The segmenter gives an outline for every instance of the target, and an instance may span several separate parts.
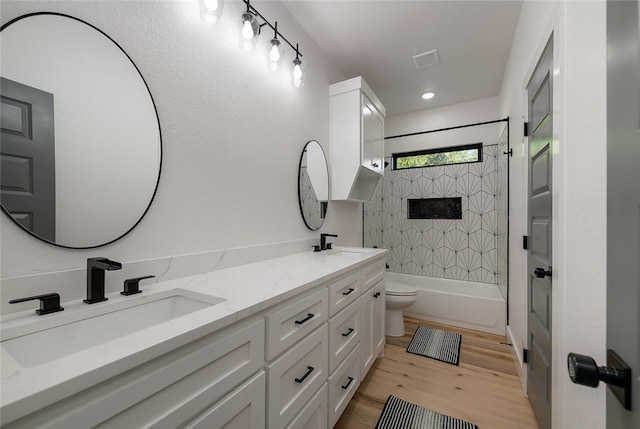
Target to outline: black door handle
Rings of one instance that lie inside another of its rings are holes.
[[[568,353],[567,362],[569,377],[573,383],[590,387],[597,387],[600,381],[606,383],[612,392],[624,407],[624,408],[631,411],[631,370],[628,366],[614,351],[609,349],[607,352],[607,366],[598,367],[594,359],[589,356],[572,353]]]
[[[546,270],[543,268],[538,267],[538,268],[535,269],[534,273],[537,278],[544,278],[545,276],[552,277],[552,273],[550,270]]]

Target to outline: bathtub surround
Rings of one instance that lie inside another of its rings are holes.
[[[405,316],[413,317],[438,323],[500,335],[505,335],[506,315],[506,302],[497,285],[493,284],[420,276],[407,274],[387,272],[385,277],[387,282],[387,288],[391,289],[395,283],[416,290],[415,303],[404,310]]]
[[[483,161],[477,163],[450,165],[402,170],[392,170],[390,165],[386,167],[384,177],[373,202],[364,206],[365,219],[364,246],[369,247],[376,246],[389,249],[388,262],[391,272],[485,283],[496,283],[498,278],[497,247],[498,232],[496,206],[497,184],[497,170],[496,165],[497,145],[488,145],[483,147]],[[426,198],[458,198],[462,200],[462,220],[424,219],[407,219],[407,199]]]

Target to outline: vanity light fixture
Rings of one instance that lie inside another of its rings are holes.
[[[298,44],[294,47],[292,43],[281,33],[277,30],[277,22],[273,25],[254,7],[251,5],[250,0],[242,0],[246,6],[246,11],[242,13],[241,18],[242,25],[241,32],[241,45],[244,50],[251,51],[255,49],[257,37],[260,33],[263,26],[267,25],[274,30],[274,36],[270,41],[269,60],[271,70],[278,70],[283,60],[283,41],[291,47],[296,52],[296,56],[293,62],[293,85],[298,88],[303,86],[303,64],[301,59],[302,55],[299,50]],[[199,0],[202,19],[210,23],[217,23],[220,21],[222,8],[224,0]]]
[[[422,94],[421,98],[427,100],[431,99],[435,97],[435,93],[433,92],[426,92]]]
[[[206,23],[211,24],[216,24],[220,22],[223,7],[224,5],[224,0],[199,0],[200,6],[200,13],[201,17]]]
[[[280,40],[278,38],[278,32],[277,28],[279,23],[275,22],[274,37],[270,41],[270,46],[271,46],[269,54],[270,64],[270,68],[273,72],[278,70],[283,59],[283,51]]]
[[[303,86],[303,81],[302,62],[299,57],[298,45],[296,45],[296,57],[293,61],[293,83],[294,87],[299,88]]]

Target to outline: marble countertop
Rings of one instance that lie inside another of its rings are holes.
[[[55,321],[68,320],[72,313],[78,318],[88,318],[105,312],[105,306],[117,307],[129,300],[149,300],[156,294],[178,288],[225,299],[222,303],[186,315],[97,345],[39,365],[23,368],[4,348],[0,348],[1,370],[0,416],[4,424],[110,378],[238,321],[339,276],[352,269],[361,267],[384,255],[387,250],[337,247],[332,251],[316,253],[310,251],[158,283],[150,287],[141,287],[143,293],[127,297],[116,293],[107,295],[109,301],[89,306],[81,301],[61,302],[66,311],[38,317],[33,310],[2,316],[2,340],[33,331],[35,326],[46,324],[47,327],[58,325]]]

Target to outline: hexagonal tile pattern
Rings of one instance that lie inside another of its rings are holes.
[[[501,156],[507,150],[503,135],[498,145],[483,146],[483,162],[478,163],[399,170],[391,170],[389,165],[372,203],[364,204],[364,247],[376,246],[390,249],[387,258],[391,271],[419,275],[489,283],[506,282],[507,206],[507,156]],[[461,220],[407,219],[407,198],[441,198],[461,197],[463,213]]]

